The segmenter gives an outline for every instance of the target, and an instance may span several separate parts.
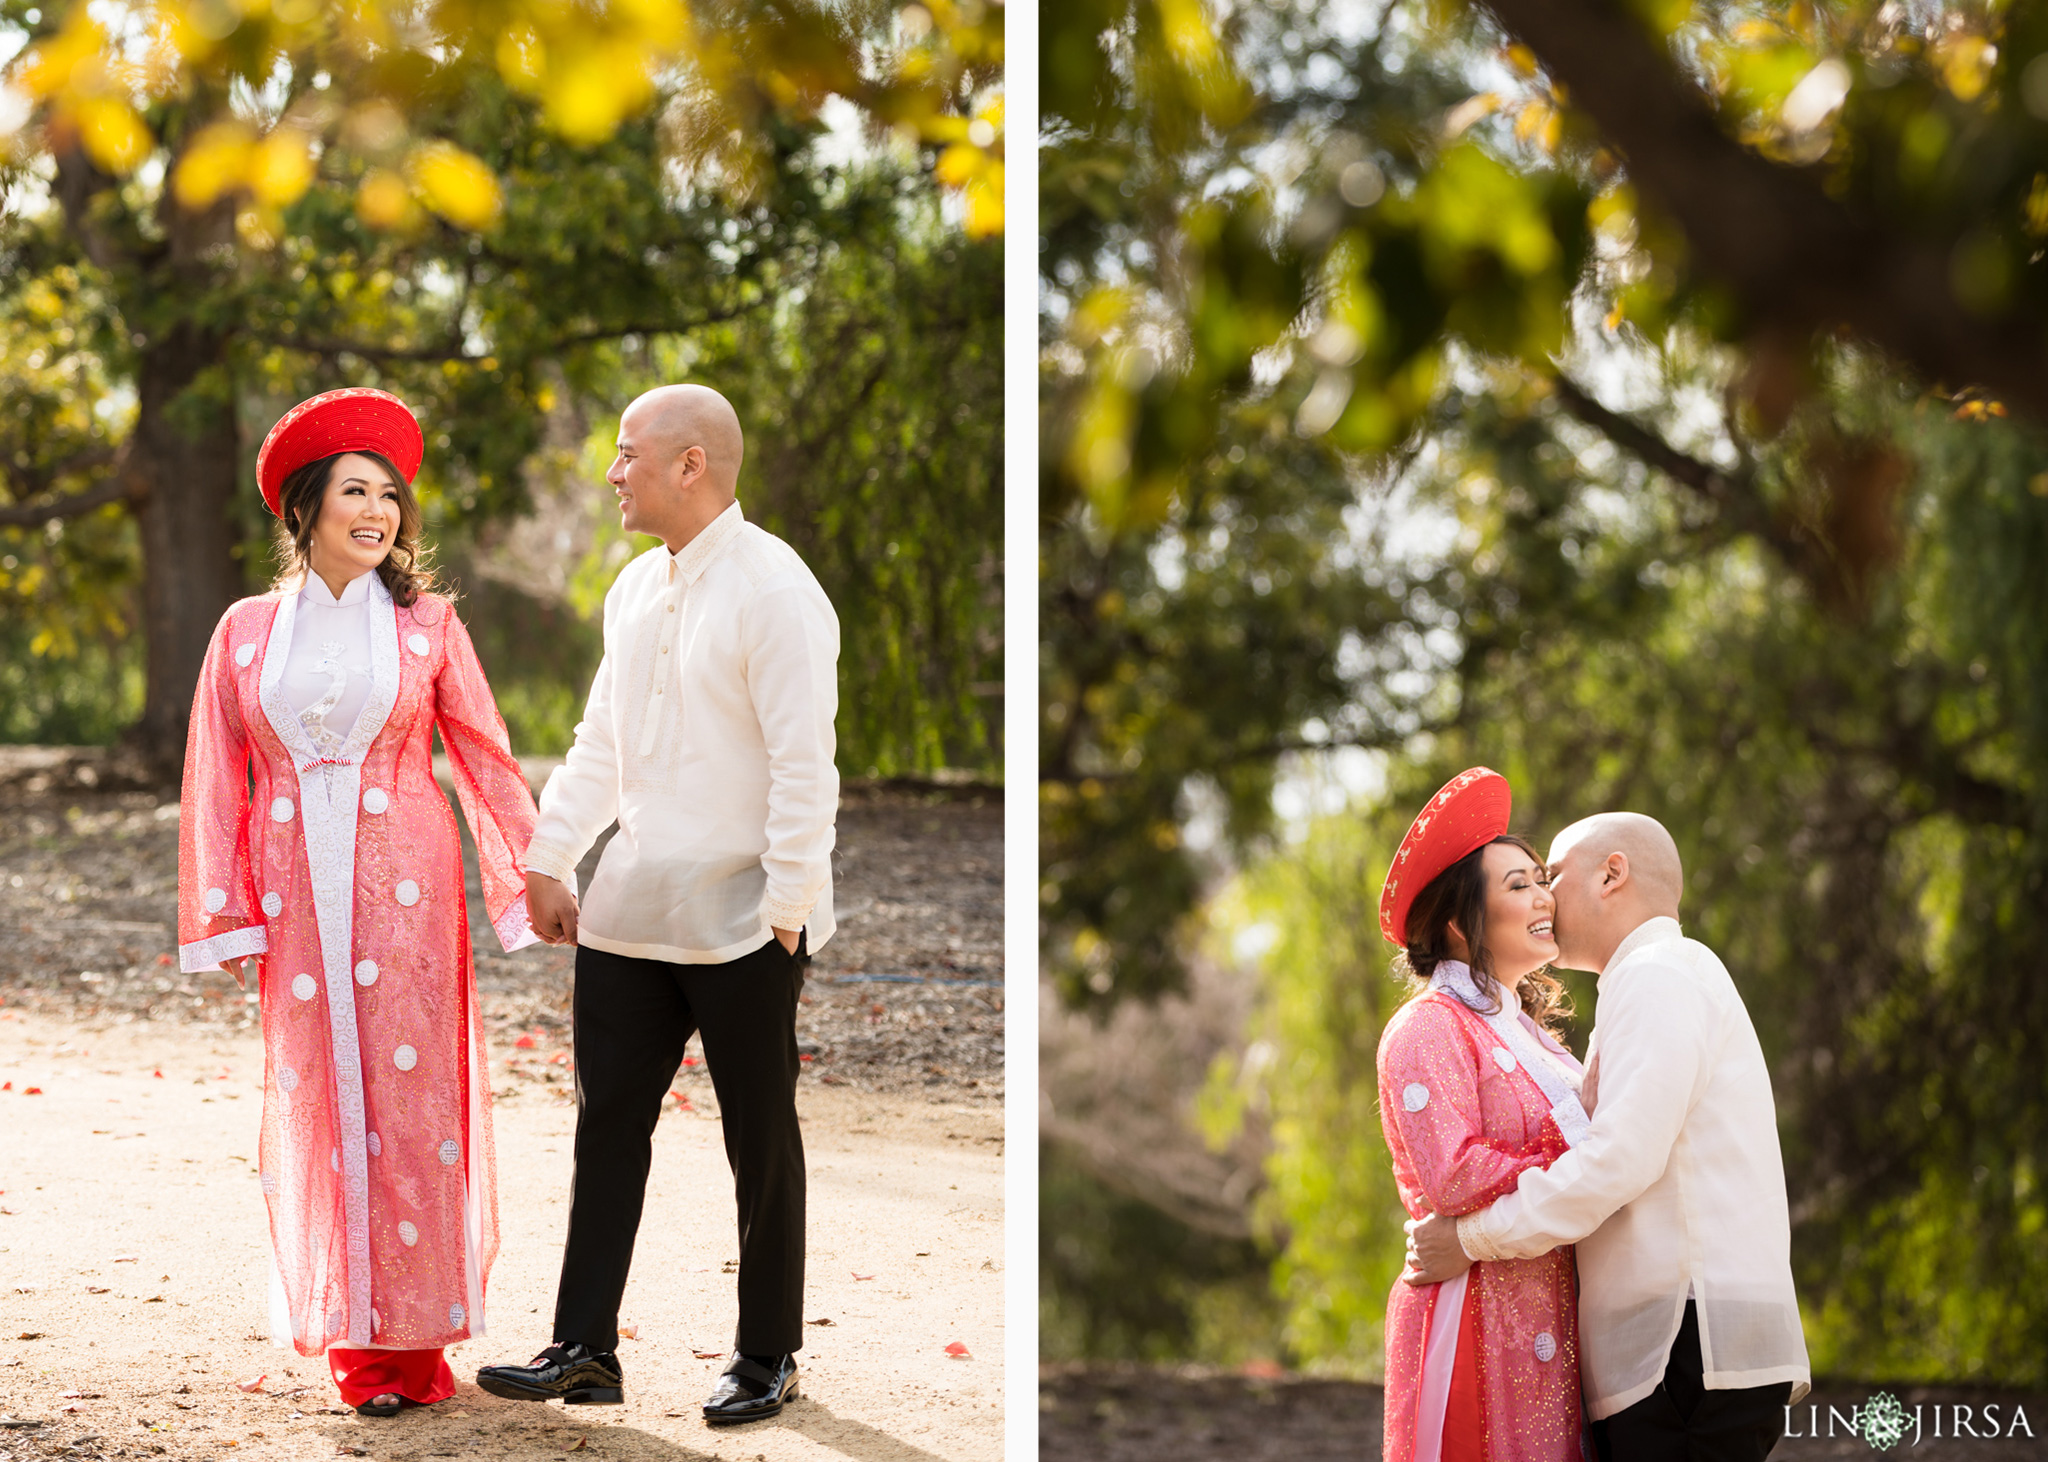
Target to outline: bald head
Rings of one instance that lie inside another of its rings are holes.
[[[621,418],[621,438],[635,440],[647,454],[677,458],[696,446],[704,453],[707,485],[730,498],[734,493],[744,454],[744,436],[737,414],[725,397],[714,389],[698,384],[674,384],[655,388],[634,399]]]
[[[660,537],[672,553],[677,552],[733,504],[744,453],[744,435],[734,407],[717,391],[699,384],[674,384],[655,388],[634,399],[620,418],[618,455],[606,475],[619,497],[622,527]]]
[[[1683,870],[1678,848],[1670,833],[1655,819],[1633,812],[1604,812],[1575,822],[1554,836],[1547,862],[1555,901],[1554,932],[1560,948],[1559,963],[1567,967],[1600,972],[1621,940],[1646,920],[1657,917],[1677,918],[1683,891]]]

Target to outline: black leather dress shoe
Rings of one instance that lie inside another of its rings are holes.
[[[623,1400],[622,1371],[615,1353],[595,1353],[582,1343],[556,1343],[549,1346],[527,1366],[488,1366],[479,1370],[476,1383],[486,1392],[503,1398],[545,1401],[558,1398],[568,1404],[620,1404]]]
[[[712,1424],[732,1424],[766,1419],[780,1413],[786,1402],[798,1399],[798,1374],[794,1355],[781,1355],[773,1368],[765,1367],[737,1353],[725,1369],[712,1395],[703,1406],[704,1419]]]

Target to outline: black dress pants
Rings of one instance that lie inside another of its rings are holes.
[[[1610,1417],[1591,1423],[1590,1429],[1600,1462],[1763,1462],[1782,1435],[1790,1382],[1730,1390],[1706,1390],[1703,1385],[1703,1364],[1695,1303],[1688,1299],[1680,1330],[1674,1340],[1662,1383],[1650,1395]]]
[[[577,948],[573,1011],[578,1110],[571,1206],[554,1328],[556,1342],[582,1342],[600,1353],[616,1348],[618,1314],[643,1208],[654,1129],[691,1035],[698,1032],[719,1105],[726,1153],[735,1179],[740,1254],[736,1351],[773,1356],[801,1349],[805,1244],[805,1161],[795,1102],[799,1063],[793,1024],[809,955],[801,935],[794,956],[773,939],[747,956],[719,965],[694,965],[617,955],[583,945]]]

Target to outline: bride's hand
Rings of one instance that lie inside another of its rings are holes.
[[[1597,1100],[1598,1072],[1599,1060],[1596,1052],[1586,1068],[1580,1090],[1580,1104],[1589,1118],[1593,1115]]]
[[[239,988],[247,991],[246,974],[249,964],[257,958],[253,955],[245,955],[222,960],[219,966],[233,974]]]

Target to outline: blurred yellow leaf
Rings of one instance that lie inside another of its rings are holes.
[[[83,4],[73,7],[62,31],[56,36],[38,43],[16,76],[18,82],[31,96],[41,99],[50,97],[67,87],[81,64],[97,56],[106,37]]]
[[[88,96],[72,101],[69,111],[87,153],[102,171],[118,176],[128,174],[147,157],[154,144],[154,138],[125,100],[110,96]]]
[[[964,227],[970,237],[988,237],[1001,234],[1004,228],[1004,165],[997,161],[989,164],[966,190],[967,213]]]
[[[515,90],[527,95],[537,94],[546,71],[547,54],[545,44],[538,32],[529,24],[521,22],[506,29],[499,37],[496,48],[496,61],[503,79]]]
[[[984,155],[978,147],[962,142],[946,148],[940,155],[935,166],[935,173],[942,183],[955,188],[964,187],[982,164]]]
[[[412,173],[428,206],[455,225],[475,230],[485,229],[495,222],[502,208],[502,196],[498,182],[488,167],[473,155],[442,141],[425,145],[413,154]]]
[[[647,77],[635,64],[623,73],[610,64],[611,58],[598,51],[584,49],[558,67],[551,63],[543,84],[544,109],[551,125],[570,140],[593,145],[611,137],[631,106],[635,105],[648,91]]]
[[[1512,43],[1505,48],[1505,56],[1514,69],[1524,76],[1533,77],[1539,72],[1539,64],[1536,55],[1528,46],[1520,43]]]
[[[254,141],[249,127],[233,121],[210,124],[190,141],[172,174],[172,188],[177,201],[188,210],[200,211],[243,182]]]
[[[2038,237],[2048,234],[2048,173],[2036,173],[2024,204],[2025,223],[2029,232]]]
[[[247,165],[248,183],[256,199],[269,210],[281,208],[295,201],[305,193],[315,174],[309,138],[296,127],[282,126],[273,130],[250,154]]]
[[[1997,57],[1996,47],[1983,37],[1967,33],[1946,36],[1936,47],[1933,56],[1946,86],[1957,99],[1966,103],[1976,100],[1984,91]]]
[[[393,230],[409,224],[417,216],[417,210],[404,179],[388,169],[376,168],[367,172],[358,187],[356,202],[357,213],[364,223],[378,230]]]

